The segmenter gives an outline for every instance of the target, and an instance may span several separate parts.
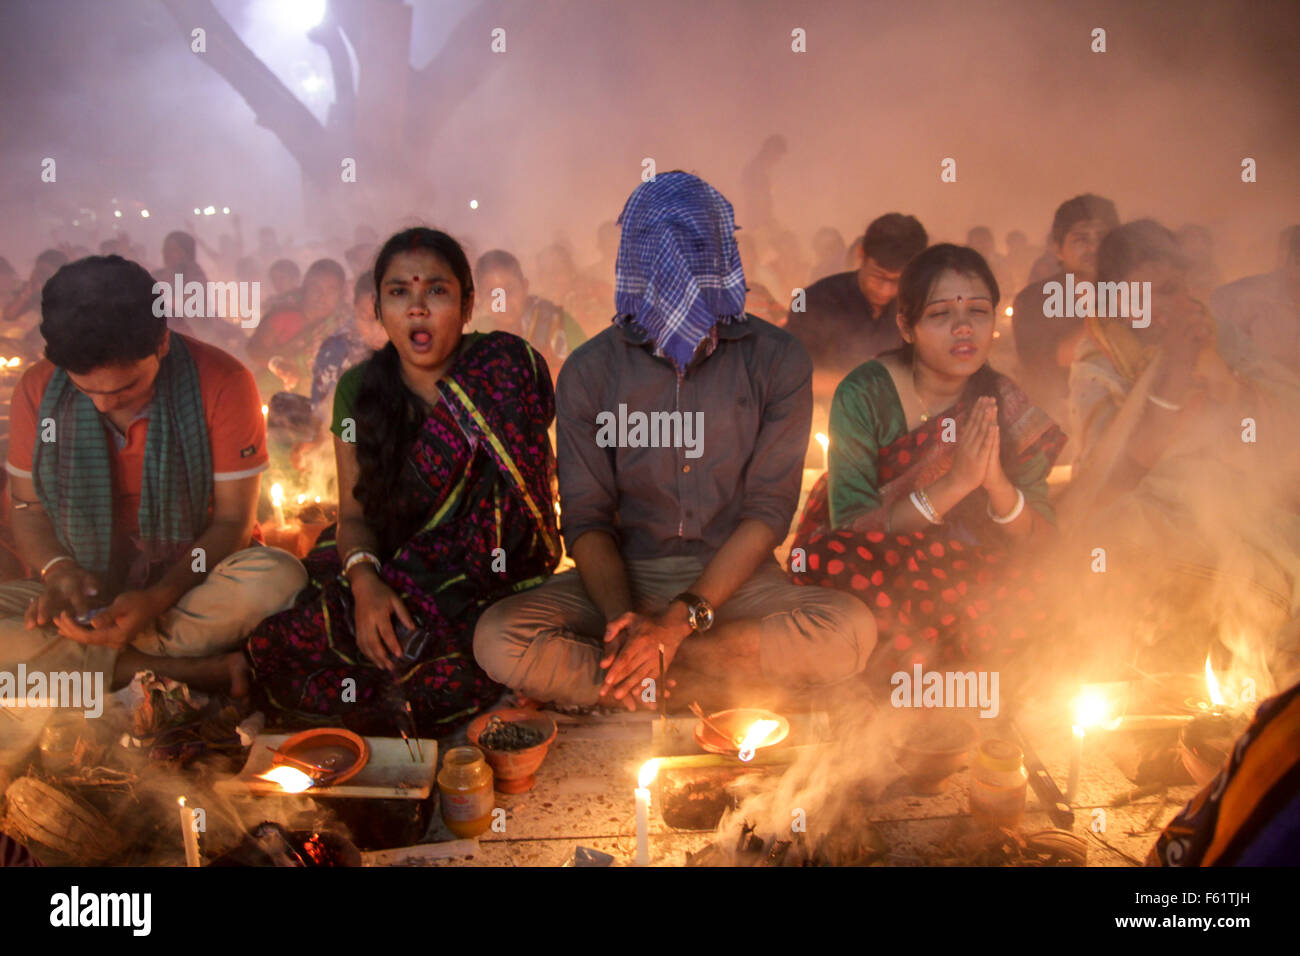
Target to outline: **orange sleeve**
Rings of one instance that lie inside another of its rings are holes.
[[[234,480],[260,473],[269,467],[265,422],[261,412],[261,399],[252,373],[234,357],[212,346],[187,339],[199,369],[201,390],[211,447],[214,481]]]
[[[15,387],[11,397],[9,417],[10,432],[6,471],[20,477],[31,478],[35,446],[39,429],[37,419],[42,396],[56,369],[48,360],[40,360],[27,369]]]

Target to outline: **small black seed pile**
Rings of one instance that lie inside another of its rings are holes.
[[[517,751],[527,749],[541,744],[545,738],[543,734],[534,728],[522,724],[505,722],[495,715],[489,722],[487,727],[478,739],[482,746],[499,751]]]

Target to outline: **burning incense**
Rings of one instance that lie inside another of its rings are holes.
[[[411,731],[418,753],[419,761],[423,763],[423,752],[413,714],[412,706],[408,698],[405,702],[405,711],[410,721]]]
[[[665,649],[662,642],[658,646],[659,674],[659,681],[656,689],[661,730],[666,730],[667,725],[666,714],[666,692],[665,669]]]

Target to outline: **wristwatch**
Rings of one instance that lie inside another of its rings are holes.
[[[688,618],[692,631],[699,633],[706,631],[711,627],[714,621],[714,609],[706,599],[689,592],[682,592],[672,600],[681,601],[687,606]]]

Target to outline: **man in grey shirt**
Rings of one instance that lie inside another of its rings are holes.
[[[745,285],[735,244],[731,205],[697,177],[674,171],[639,186],[624,209],[617,272],[617,323],[576,350],[562,369],[557,388],[558,455],[562,530],[577,569],[557,575],[540,587],[496,604],[481,617],[475,635],[475,657],[492,678],[533,699],[569,705],[623,702],[628,708],[652,704],[660,691],[659,654],[681,700],[720,699],[757,687],[803,690],[838,682],[863,670],[875,642],[875,624],[867,608],[850,594],[792,585],[773,558],[773,548],[785,537],[797,505],[811,416],[811,361],[791,335],[743,311]]]

